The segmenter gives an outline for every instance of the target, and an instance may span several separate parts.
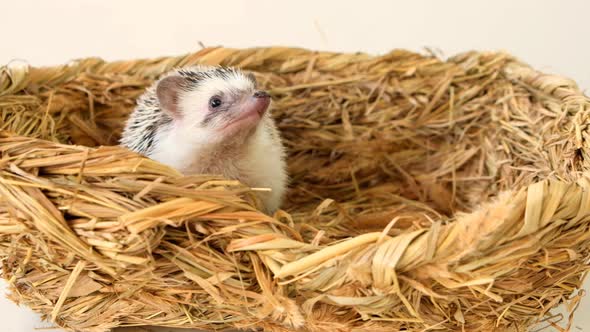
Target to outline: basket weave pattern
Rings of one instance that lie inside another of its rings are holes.
[[[11,65],[0,68],[1,155],[0,202],[0,254],[3,277],[9,282],[12,300],[26,305],[61,327],[78,331],[106,331],[117,326],[152,325],[214,329],[260,327],[270,331],[385,331],[434,329],[476,331],[522,329],[543,318],[551,308],[566,300],[574,304],[580,299],[571,293],[580,287],[590,256],[590,196],[588,122],[590,102],[569,79],[542,74],[504,53],[463,53],[447,60],[397,50],[382,56],[328,53],[286,48],[235,49],[212,48],[185,56],[108,63],[96,58],[45,69]],[[260,85],[273,94],[273,112],[289,153],[290,190],[283,210],[271,218],[257,211],[251,190],[236,182],[211,175],[183,177],[176,171],[115,146],[125,120],[141,92],[161,74],[173,68],[197,64],[236,66],[254,72]]]

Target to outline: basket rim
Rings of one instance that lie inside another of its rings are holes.
[[[114,60],[105,60],[100,57],[85,57],[66,60],[61,64],[45,66],[36,66],[22,61],[12,61],[5,64],[0,64],[0,71],[9,75],[0,77],[0,87],[6,84],[5,80],[10,78],[17,79],[23,72],[32,77],[30,82],[47,84],[58,81],[59,74],[70,73],[66,76],[74,76],[83,71],[88,71],[94,73],[116,72],[135,75],[142,74],[148,77],[162,73],[176,67],[199,64],[238,66],[252,65],[252,61],[246,62],[245,58],[257,57],[266,58],[270,56],[279,60],[290,59],[298,55],[315,54],[319,57],[333,57],[346,56],[349,63],[359,60],[376,59],[389,56],[397,52],[409,53],[422,57],[431,57],[441,62],[476,54],[484,56],[497,54],[501,54],[512,59],[512,62],[531,69],[541,74],[568,80],[577,86],[574,80],[568,79],[564,75],[552,74],[546,74],[533,68],[505,50],[471,50],[459,52],[448,56],[444,59],[432,53],[427,54],[401,48],[394,48],[387,52],[379,54],[360,52],[344,52],[321,50],[316,50],[300,47],[276,46],[238,48],[218,46],[219,47],[207,47],[195,52],[191,52],[153,57],[130,58]],[[229,61],[218,61],[221,56],[227,58],[229,54],[234,57]],[[0,96],[4,94],[6,88],[0,90]],[[146,68],[141,70],[137,67]]]
[[[560,98],[580,98],[590,105],[590,98],[579,87],[576,81],[563,75],[545,73],[532,67],[506,51],[502,50],[471,50],[460,52],[442,59],[431,53],[428,55],[401,48],[395,48],[383,54],[372,54],[361,52],[318,51],[301,47],[275,46],[243,48],[236,48],[219,46],[204,48],[198,51],[175,55],[108,61],[98,57],[88,57],[73,59],[58,65],[44,66],[34,66],[27,63],[11,62],[0,66],[0,97],[9,94],[21,91],[31,84],[42,85],[52,85],[61,83],[74,77],[83,72],[94,73],[98,74],[112,72],[150,77],[155,77],[174,68],[198,64],[245,67],[255,67],[271,56],[276,59],[283,60],[292,59],[296,56],[314,54],[319,58],[333,58],[345,55],[347,63],[385,58],[399,52],[409,53],[422,57],[431,57],[441,62],[447,62],[469,56],[485,56],[501,54],[511,60],[507,67],[515,78],[528,78],[532,87]]]

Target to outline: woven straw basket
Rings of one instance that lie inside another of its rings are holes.
[[[0,68],[1,153],[0,202],[0,253],[3,277],[9,282],[11,300],[26,305],[63,328],[76,331],[105,331],[118,326],[149,325],[213,329],[236,328],[262,328],[266,331],[412,331],[433,330],[486,331],[522,330],[547,318],[550,309],[565,301],[574,309],[581,295],[576,292],[589,266],[590,250],[590,150],[588,121],[590,102],[570,79],[542,74],[504,53],[465,53],[446,60],[398,50],[382,56],[329,53],[287,48],[230,49],[212,47],[186,56],[109,63],[89,58],[58,67],[36,68],[13,64]],[[214,175],[183,177],[174,170],[114,146],[136,98],[159,75],[171,69],[200,63],[238,66],[254,73],[260,85],[272,92],[274,115],[289,153],[290,190],[282,210],[271,217],[258,212],[252,189]]]

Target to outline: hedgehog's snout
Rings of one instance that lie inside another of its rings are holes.
[[[261,115],[265,113],[270,103],[270,95],[265,91],[263,91],[259,90],[254,93],[252,97],[253,97],[253,99],[250,105],[259,115]]]
[[[256,98],[270,98],[270,96],[266,91],[258,90],[260,91],[256,91],[253,96]]]

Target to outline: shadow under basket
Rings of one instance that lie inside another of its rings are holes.
[[[149,325],[204,329],[261,328],[267,331],[396,331],[400,330],[519,331],[538,323],[552,325],[549,309],[566,302],[574,309],[581,296],[580,287],[590,259],[590,195],[588,121],[590,102],[571,80],[538,72],[507,54],[470,52],[445,59],[399,50],[380,56],[318,52],[289,48],[226,49],[210,48],[184,56],[107,63],[99,59],[82,59],[60,67],[36,68],[16,64],[0,67],[0,170],[0,253],[3,277],[9,282],[10,299],[31,308],[56,325],[73,331],[104,331],[121,326]],[[272,111],[287,147],[291,184],[283,209],[271,217],[259,212],[250,187],[210,175],[182,177],[176,171],[115,146],[125,121],[142,91],[161,74],[173,68],[196,64],[236,66],[254,73],[260,86],[269,90],[273,98]]]

